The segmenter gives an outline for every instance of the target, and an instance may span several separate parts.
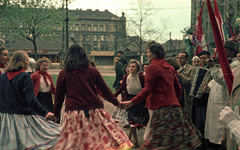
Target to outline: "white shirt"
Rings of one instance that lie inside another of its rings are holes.
[[[139,76],[137,73],[134,77],[132,74],[129,74],[127,78],[126,84],[127,90],[127,92],[131,95],[136,95],[141,92],[142,88]]]
[[[44,79],[43,75],[40,74],[40,85],[39,92],[50,92],[51,88],[51,84],[50,80],[46,77],[48,83],[48,87]]]

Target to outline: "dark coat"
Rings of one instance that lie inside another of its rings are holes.
[[[116,77],[115,81],[113,85],[114,88],[115,86],[115,90],[118,90],[121,85],[119,82],[120,81],[121,81],[124,75],[123,68],[123,66],[121,62],[119,62],[115,67]]]

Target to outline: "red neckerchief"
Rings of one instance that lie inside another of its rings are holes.
[[[50,75],[46,72],[43,72],[39,70],[37,70],[37,73],[41,74],[42,76],[43,74],[44,80],[45,82],[48,87],[47,76],[48,75]],[[49,80],[50,80],[50,79],[49,78]]]
[[[6,68],[6,66],[1,63],[0,64],[0,68]]]
[[[74,74],[81,70],[82,70],[86,67],[83,67],[79,69],[75,69],[72,71]]]
[[[15,76],[23,72],[25,72],[25,70],[23,68],[22,70],[11,72],[7,72],[7,76],[9,80],[13,79]]]

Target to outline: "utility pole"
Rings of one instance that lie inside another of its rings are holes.
[[[63,23],[62,26],[62,53],[66,53],[64,51],[65,42],[64,44],[64,21],[61,23]],[[60,58],[60,65],[62,65],[62,60],[63,62],[62,58],[64,57],[60,56],[61,60]],[[64,3],[63,1],[62,8],[62,12],[64,9]]]
[[[170,43],[169,41],[170,45],[169,44],[170,47],[170,52],[171,50],[171,30],[170,33],[170,41],[169,39]]]

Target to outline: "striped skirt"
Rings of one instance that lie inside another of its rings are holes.
[[[183,113],[182,112],[181,108],[177,106],[166,106],[168,107],[164,107],[154,110],[149,110],[150,119],[146,128],[144,136],[144,143],[141,147],[140,149],[148,149],[169,150],[192,150],[198,147],[201,143],[201,139],[202,137],[198,130],[197,131],[190,119]]]
[[[81,110],[79,111],[67,111],[65,114],[62,133],[54,148],[54,149],[59,150],[90,150],[88,149],[97,150],[105,150],[124,149],[131,148],[132,144],[128,137],[114,121],[108,113],[103,109],[97,109],[93,110],[86,111]]]

